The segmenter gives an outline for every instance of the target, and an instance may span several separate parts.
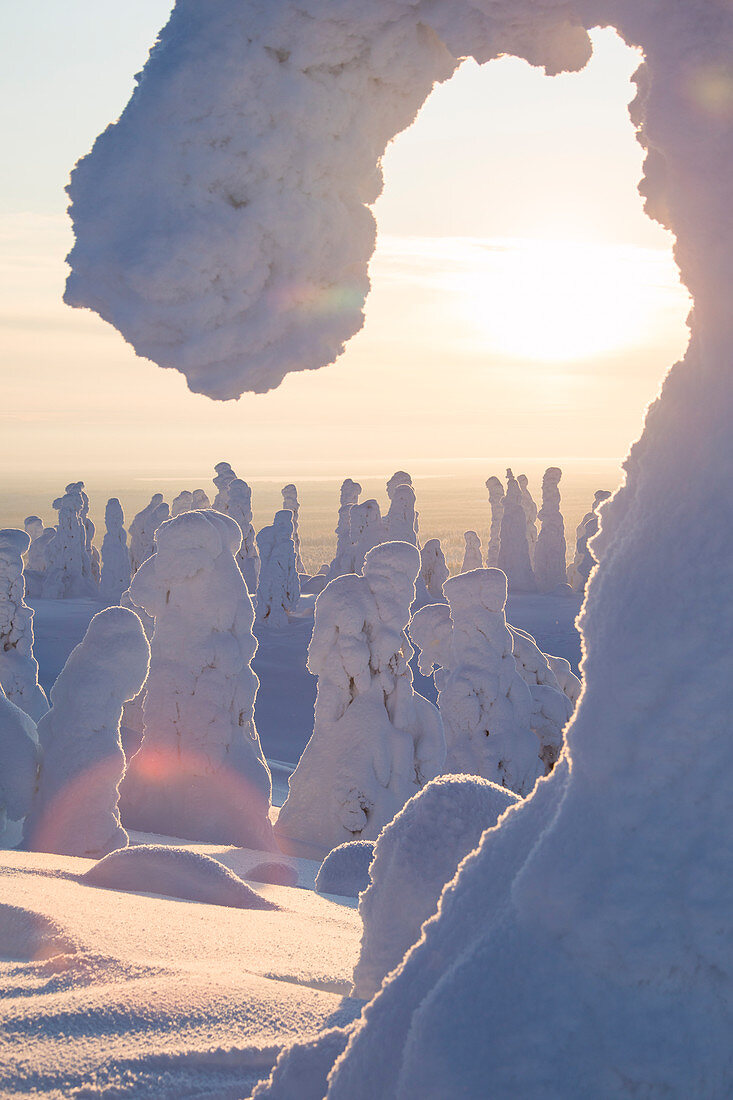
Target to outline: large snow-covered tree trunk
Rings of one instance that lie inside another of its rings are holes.
[[[32,807],[24,825],[24,844],[29,849],[97,859],[128,843],[128,835],[121,825],[118,805],[120,784],[126,766],[120,738],[120,726],[123,704],[138,694],[147,674],[150,651],[140,620],[133,612],[121,607],[111,607],[96,614],[90,623],[82,642],[74,648],[51,691],[51,710],[37,723],[42,762]]]
[[[150,670],[143,707],[144,731],[142,745],[131,761],[123,784],[121,802],[123,821],[128,827],[182,837],[270,850],[276,848],[269,818],[271,779],[254,722],[254,703],[259,681],[250,666],[257,644],[252,632],[253,606],[235,559],[241,540],[240,528],[230,517],[213,510],[187,512],[161,525],[156,532],[156,552],[137,572],[130,587],[130,599],[155,619]]]
[[[321,856],[344,841],[375,838],[408,798],[442,770],[445,757],[444,733],[437,708],[415,692],[409,662],[413,652],[405,632],[420,562],[419,551],[409,543],[383,543],[366,554],[363,575],[346,575],[332,580],[318,596],[307,668],[319,677],[313,734],[290,781],[290,792],[277,820],[276,833],[282,846]]]

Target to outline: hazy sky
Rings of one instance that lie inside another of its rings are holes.
[[[343,470],[378,456],[393,464],[465,457],[534,457],[553,462],[567,456],[621,457],[639,430],[645,404],[652,399],[666,369],[685,349],[688,300],[671,257],[669,236],[645,217],[636,189],[642,159],[626,111],[637,57],[610,32],[596,34],[596,55],[584,74],[549,79],[520,61],[505,59],[481,67],[466,62],[451,82],[436,89],[412,128],[395,141],[384,158],[386,190],[374,209],[380,230],[365,327],[337,364],[318,372],[290,376],[278,391],[223,405],[189,393],[181,376],[136,358],[115,331],[90,313],[70,310],[61,301],[71,235],[63,189],[74,162],[123,108],[157,31],[171,9],[168,0],[0,0],[5,50],[0,80],[0,117],[5,153],[0,189],[0,381],[5,397],[0,412],[6,450],[18,472],[58,473],[59,483],[104,471],[197,476],[225,456],[244,475],[289,465],[294,471]]]

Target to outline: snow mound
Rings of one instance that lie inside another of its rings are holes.
[[[382,832],[377,842],[370,871],[371,883],[360,898],[359,911],[364,923],[360,956],[354,971],[354,995],[368,1000],[379,989],[385,976],[398,966],[409,949],[420,937],[421,925],[436,911],[443,888],[454,876],[463,858],[477,847],[484,831],[495,826],[502,814],[519,800],[515,793],[479,777],[461,775],[437,777],[412,798]]]
[[[19,962],[42,962],[59,955],[74,954],[77,950],[77,946],[63,928],[54,921],[43,915],[18,906],[0,903],[0,960]]]
[[[182,848],[159,845],[142,845],[117,850],[102,858],[80,877],[80,881],[93,886],[128,892],[148,893],[178,898],[184,900],[233,908],[275,910],[281,908],[254,891],[241,878],[218,861],[208,856]]]
[[[298,873],[296,868],[288,864],[273,862],[264,862],[258,864],[246,873],[246,878],[252,881],[288,887],[295,887],[298,883]]]
[[[347,897],[358,897],[360,893],[368,887],[370,881],[369,868],[374,854],[375,842],[362,840],[344,843],[332,850],[322,863],[315,881],[316,890],[321,893]]]

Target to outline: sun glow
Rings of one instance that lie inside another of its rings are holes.
[[[457,299],[457,309],[474,340],[478,339],[490,350],[507,356],[543,362],[572,362],[645,346],[653,339],[660,316],[677,282],[675,265],[668,253],[635,247],[538,240],[507,240],[472,244],[469,269],[448,276],[448,284]]]

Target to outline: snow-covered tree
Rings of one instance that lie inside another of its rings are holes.
[[[118,605],[122,595],[129,587],[131,576],[131,564],[127,541],[127,532],[124,526],[124,514],[119,498],[109,498],[105,511],[105,533],[102,545],[102,563],[100,589],[100,595],[103,601],[111,605]]]
[[[498,566],[507,576],[508,588],[510,592],[536,592],[536,584],[530,559],[527,536],[526,518],[519,486],[510,469],[507,469],[507,488],[502,503],[502,512]]]
[[[33,515],[25,518],[24,523],[24,528],[29,537],[31,544],[39,537],[40,537],[45,529],[43,521],[40,517]]]
[[[500,546],[500,540],[503,511],[504,489],[500,479],[492,475],[485,483],[488,491],[491,516],[489,539],[487,549],[486,566],[493,567],[498,565]]]
[[[30,812],[40,756],[35,723],[31,717],[9,700],[0,686],[0,847],[15,845],[21,838],[21,829],[13,830],[14,835],[10,835],[9,823],[19,823]]]
[[[542,484],[542,506],[539,512],[541,526],[535,550],[534,563],[534,571],[539,592],[549,592],[566,583],[566,543],[564,531],[564,521],[560,509],[561,494],[558,487],[563,473],[559,468],[551,467],[545,471]]]
[[[540,753],[547,775],[551,771],[558,759],[563,746],[564,730],[572,714],[581,689],[580,681],[574,676],[567,661],[544,654],[530,634],[510,624],[509,629],[512,635],[513,653],[518,671],[529,688],[532,699],[532,715],[529,723],[540,743]],[[556,675],[555,666],[559,669]]]
[[[444,600],[443,585],[449,576],[449,572],[439,539],[429,539],[421,549],[421,565],[417,588],[417,597],[419,603],[435,602]]]
[[[230,464],[226,462],[218,462],[215,467],[215,476],[213,479],[213,483],[217,491],[213,504],[214,509],[223,513],[227,514],[228,492],[231,482],[235,480],[236,474]]]
[[[228,484],[227,514],[238,523],[242,536],[242,543],[236,557],[237,562],[250,594],[254,595],[257,590],[260,567],[260,560],[253,523],[252,502],[252,492],[248,484],[241,479],[235,478]]]
[[[187,490],[182,490],[174,499],[171,506],[171,518],[192,510],[193,504],[193,495],[191,491]]]
[[[366,555],[372,548],[386,541],[386,533],[378,502],[374,499],[370,499],[353,505],[350,512],[351,538],[353,553],[353,572],[361,573]]]
[[[126,759],[130,760],[140,747],[144,731],[144,707],[146,691],[146,687],[144,683],[139,693],[132,699],[126,702],[123,707],[121,723],[121,740]],[[123,593],[119,601],[120,605],[134,612],[140,620],[149,645],[153,636],[156,621],[144,609],[133,602],[128,591]]]
[[[85,531],[85,540],[86,550],[89,558],[92,582],[98,587],[100,582],[101,574],[101,559],[99,551],[94,544],[94,539],[96,528],[89,514],[90,500],[84,489],[84,482],[80,481],[66,486],[66,493],[78,491],[82,499],[82,510],[81,515]]]
[[[447,745],[446,772],[478,775],[525,796],[544,772],[539,754],[541,745],[531,728],[533,705],[530,691],[518,671],[513,654],[513,639],[505,618],[507,579],[500,569],[482,569],[461,574],[447,580],[443,588],[449,605],[429,605],[414,615],[409,628],[410,639],[421,649],[419,668],[427,676],[438,665],[435,679]]]
[[[27,517],[24,521],[24,528],[31,541],[29,548],[25,555],[25,568],[26,594],[31,597],[41,596],[42,592],[43,576],[48,564],[48,548],[50,543],[55,537],[55,529],[45,527],[41,518],[34,515]]]
[[[296,567],[299,574],[306,574],[301,557],[299,531],[299,505],[296,486],[293,484],[288,484],[282,488],[283,505],[283,509],[290,510],[293,515],[293,541],[295,549],[296,561]]]
[[[360,954],[353,974],[354,996],[368,1000],[377,992],[387,974],[397,967],[411,946],[419,939],[422,924],[435,912],[444,887],[453,877],[461,860],[477,847],[484,830],[494,827],[507,808],[518,801],[518,795],[478,776],[448,775],[436,778],[410,799],[379,835],[369,871],[370,883],[359,898],[359,911],[363,924]]]
[[[120,738],[120,726],[123,704],[138,693],[147,675],[150,651],[139,617],[122,607],[110,607],[94,615],[82,641],[72,652],[51,691],[51,709],[37,724],[42,759],[32,807],[24,825],[24,844],[28,849],[96,859],[128,843],[128,835],[121,824],[118,804],[120,783],[126,766]]]
[[[192,510],[209,510],[212,506],[208,496],[204,489],[200,488],[193,489],[192,498]]]
[[[155,619],[150,669],[144,699],[144,736],[140,749],[130,762],[122,787],[122,819],[128,827],[196,840],[233,844],[263,850],[274,850],[274,839],[269,818],[271,779],[254,722],[254,702],[259,682],[250,665],[258,645],[252,632],[253,616],[252,603],[235,559],[242,533],[232,518],[211,510],[187,512],[161,525],[156,532],[156,552],[133,577],[130,599]]]
[[[609,491],[599,490],[595,493],[592,509],[582,519],[576,530],[576,542],[575,557],[570,569],[570,582],[575,590],[582,593],[585,589],[590,573],[597,562],[588,544],[598,530],[599,524],[598,510],[603,502],[612,495]]]
[[[313,734],[290,781],[289,795],[279,814],[276,831],[282,845],[320,856],[340,844],[357,839],[373,839],[409,798],[443,770],[445,743],[439,714],[434,705],[415,692],[409,662],[413,652],[405,633],[420,563],[418,550],[408,543],[392,542],[379,545],[366,554],[363,575],[346,575],[333,579],[317,597],[313,632],[308,655],[308,669],[319,678]]]
[[[293,512],[287,508],[276,512],[272,525],[262,528],[256,538],[260,561],[260,569],[257,589],[256,610],[256,621],[269,626],[284,627],[288,624],[288,617],[295,609],[300,597],[300,579],[296,564],[296,555],[293,537]]]
[[[391,541],[404,541],[419,547],[418,533],[419,529],[418,515],[415,508],[416,500],[414,489],[409,475],[399,470],[387,484],[387,489],[390,500],[390,506],[387,514],[384,518],[385,538]],[[403,477],[408,480],[395,480]]]
[[[464,533],[465,546],[464,555],[461,572],[467,572],[476,569],[482,568],[483,564],[481,545],[480,539],[478,535],[475,531],[468,531]]]
[[[335,531],[337,538],[336,552],[328,571],[328,579],[355,571],[354,564],[354,549],[352,541],[351,514],[352,509],[358,502],[362,489],[361,485],[348,477],[342,483],[340,493],[340,502],[337,526]]]
[[[169,506],[164,502],[162,494],[157,493],[152,496],[150,503],[135,516],[129,527],[131,568],[133,575],[137,572],[141,565],[154,551],[154,541],[157,528],[169,518]]]
[[[87,529],[84,523],[84,501],[80,491],[74,487],[53,502],[53,507],[59,512],[55,536],[48,546],[48,564],[43,576],[42,593],[45,598],[64,598],[87,597],[95,598],[98,594],[98,589],[93,579],[92,562],[87,546]]]
[[[520,490],[523,509],[525,514],[527,529],[527,537],[530,561],[533,565],[535,548],[538,536],[537,524],[538,508],[528,488],[528,477],[524,474],[520,474],[517,479]]]

